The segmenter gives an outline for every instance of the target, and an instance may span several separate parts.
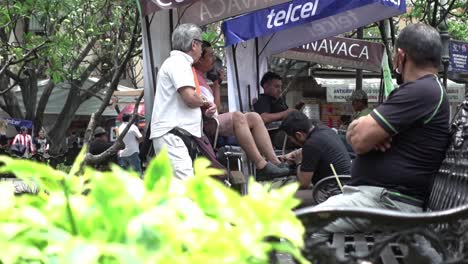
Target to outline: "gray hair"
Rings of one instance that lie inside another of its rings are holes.
[[[402,49],[415,64],[417,66],[425,66],[430,65],[434,67],[438,67],[441,60],[442,46],[440,36],[436,29],[426,24],[419,23],[409,25],[402,30],[399,35],[396,42],[396,47]]]
[[[192,43],[194,39],[196,39],[201,40],[201,36],[202,32],[200,28],[194,24],[186,23],[188,24],[182,24],[177,27],[174,31],[172,35],[172,46],[173,50],[179,50],[183,52],[187,52],[191,50],[192,48]]]

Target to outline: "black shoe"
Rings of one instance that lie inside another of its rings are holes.
[[[289,168],[280,167],[275,165],[270,162],[268,162],[266,166],[264,168],[256,170],[256,178],[258,181],[262,181],[273,180],[274,178],[285,177],[289,175]]]

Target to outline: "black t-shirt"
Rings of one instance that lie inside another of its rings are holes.
[[[429,196],[432,179],[444,157],[449,141],[449,102],[445,91],[435,75],[427,75],[417,80],[404,84],[390,94],[387,101],[370,113],[371,117],[392,136],[391,148],[385,152],[371,151],[363,155],[359,155],[353,163],[351,185],[368,185],[388,188],[424,200]]]
[[[333,175],[330,165],[332,163],[338,175],[349,175],[350,173],[351,162],[349,154],[339,136],[331,129],[322,125],[317,125],[309,134],[305,143],[302,149],[302,160],[301,171],[306,172],[314,172],[312,183],[314,184],[325,177]]]
[[[89,152],[93,155],[98,155],[102,153],[108,149],[113,145],[113,143],[104,141],[103,140],[95,139],[90,143]],[[117,157],[114,155],[110,157],[110,158],[107,162],[103,162],[106,163],[108,162],[117,163]]]
[[[260,94],[258,99],[253,106],[254,106],[255,113],[256,112],[260,114],[265,113],[276,113],[284,111],[288,109],[288,107],[284,99],[284,98],[275,99],[275,98],[265,94]]]

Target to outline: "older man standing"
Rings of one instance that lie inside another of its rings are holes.
[[[192,160],[187,147],[182,139],[183,135],[201,137],[202,135],[202,113],[201,106],[205,109],[204,111],[207,116],[212,116],[216,111],[216,105],[210,102],[200,95],[200,91],[198,81],[196,77],[193,73],[192,64],[200,59],[202,52],[201,29],[193,24],[182,24],[175,29],[172,35],[172,39],[173,51],[171,51],[170,56],[162,65],[158,74],[155,98],[152,115],[150,139],[152,139],[156,154],[160,152],[165,145],[174,170],[175,177],[182,179],[193,176]]]

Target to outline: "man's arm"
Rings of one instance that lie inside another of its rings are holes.
[[[377,148],[380,149],[383,145],[384,149],[389,148],[389,142],[391,138],[390,134],[381,127],[371,115],[367,115],[356,120],[351,123],[348,129],[347,134],[347,140],[352,146],[354,150],[357,154],[364,154],[368,152]]]
[[[295,111],[297,110],[293,109],[288,109],[286,110],[281,112],[275,113],[269,113],[265,112],[260,115],[263,121],[267,124],[272,122],[279,121],[283,120],[290,112]]]
[[[300,188],[301,189],[308,189],[312,181],[313,175],[314,177],[314,172],[307,172],[301,171],[301,165],[299,165],[297,171],[297,177],[299,182]]]
[[[179,88],[178,91],[186,105],[190,107],[191,108],[197,108],[203,106],[205,102],[204,101],[202,97],[196,93],[194,87],[186,86]]]
[[[132,124],[132,129],[134,130],[135,136],[138,142],[141,143],[145,140],[144,139],[137,126]]]
[[[317,169],[321,160],[321,156],[322,156],[321,152],[320,147],[317,143],[312,144],[307,140],[302,149],[301,154],[301,164],[298,166],[297,173],[298,180],[301,188],[308,188],[312,182],[313,177],[314,173]]]

